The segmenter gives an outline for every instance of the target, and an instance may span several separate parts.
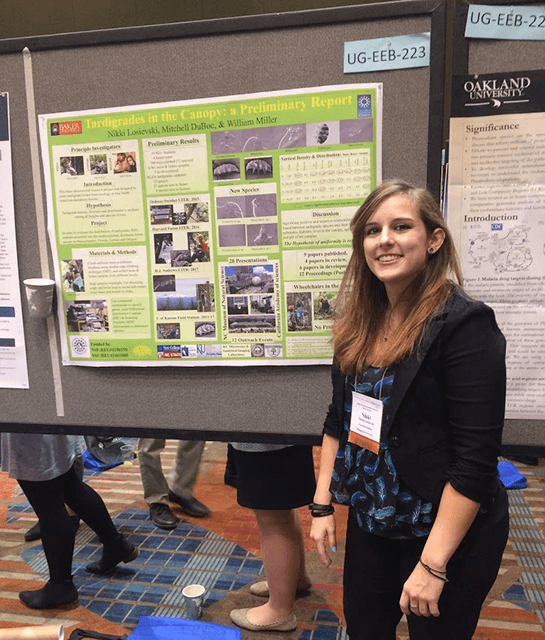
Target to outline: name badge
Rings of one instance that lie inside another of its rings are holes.
[[[352,408],[350,424],[349,442],[350,442],[377,454],[379,453],[383,411],[383,401],[352,391]]]

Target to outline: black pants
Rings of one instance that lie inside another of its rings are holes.
[[[403,586],[419,560],[426,539],[392,540],[364,532],[358,526],[354,513],[350,508],[344,570],[344,609],[349,640],[395,640],[397,625],[402,615],[399,604]],[[482,605],[497,576],[508,535],[507,497],[503,493],[493,513],[478,515],[475,521],[447,566],[449,582],[445,585],[439,601],[440,617],[421,617],[409,615],[407,618],[411,640],[470,640],[477,625]]]
[[[43,547],[49,570],[50,582],[59,583],[70,579],[75,536],[74,527],[64,504],[69,506],[98,536],[99,540],[104,544],[114,540],[119,535],[102,499],[96,491],[83,482],[73,466],[68,472],[51,480],[45,481],[31,481],[17,480],[20,486],[39,519]]]

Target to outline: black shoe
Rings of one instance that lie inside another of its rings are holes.
[[[120,534],[114,541],[104,545],[101,559],[96,562],[88,564],[85,569],[87,572],[100,575],[104,575],[113,571],[120,562],[127,563],[133,561],[138,555],[138,550],[124,535]]]
[[[170,491],[168,495],[169,500],[179,505],[188,516],[199,518],[208,516],[210,512],[208,507],[193,497],[191,499],[187,500]]]
[[[172,530],[177,527],[178,521],[167,504],[159,503],[152,503],[150,506],[150,516],[153,523],[159,528],[167,530]]]
[[[38,520],[32,527],[25,532],[24,536],[25,542],[30,542],[41,539],[41,533],[40,524]]]
[[[39,521],[29,529],[25,532],[24,537],[25,541],[29,542],[41,539],[41,530]],[[79,528],[80,524],[80,520],[79,516],[75,515],[69,515],[72,523],[76,533]]]
[[[62,583],[54,584],[49,581],[45,586],[40,589],[32,591],[23,591],[19,593],[20,600],[28,607],[34,609],[49,609],[72,603],[78,600],[78,592],[72,580],[72,578]]]

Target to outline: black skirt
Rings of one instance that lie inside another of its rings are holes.
[[[256,452],[245,452],[234,449],[234,458],[236,466],[237,502],[241,506],[253,509],[268,510],[283,510],[294,509],[308,504],[313,501],[316,486],[312,450],[311,446],[291,446],[276,451]]]

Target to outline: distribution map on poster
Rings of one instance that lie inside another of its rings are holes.
[[[49,230],[56,263],[63,363],[86,366],[299,364],[331,362],[329,337],[332,305],[351,250],[350,221],[360,203],[381,178],[382,85],[375,84],[325,87],[196,101],[133,106],[109,110],[40,115],[40,133],[48,194]]]

